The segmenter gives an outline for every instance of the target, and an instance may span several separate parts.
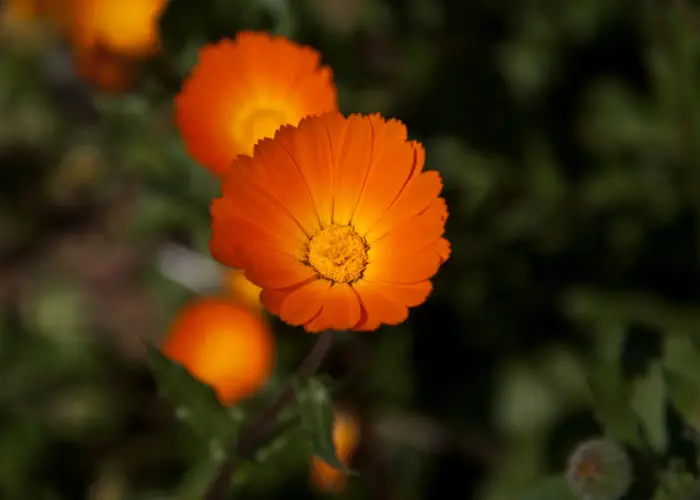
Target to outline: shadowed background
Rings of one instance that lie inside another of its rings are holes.
[[[700,199],[700,15],[691,3],[611,0],[528,1],[448,0],[172,0],[161,20],[162,51],[140,66],[125,91],[79,77],[64,39],[30,23],[0,25],[0,499],[92,500],[195,498],[181,482],[202,483],[193,465],[202,447],[159,394],[144,358],[144,342],[158,342],[178,309],[197,294],[217,291],[220,275],[207,259],[209,201],[217,192],[216,180],[187,157],[172,122],[172,99],[202,45],[245,29],[270,29],[318,49],[333,70],[343,112],[376,112],[401,119],[427,150],[427,167],[442,173],[450,214],[446,231],[454,252],[435,280],[435,293],[400,326],[343,336],[323,370],[346,383],[336,399],[360,413],[365,431],[352,465],[360,473],[337,498],[513,500],[540,476],[564,471],[573,445],[600,432],[587,398],[586,377],[590,347],[613,327],[627,332],[623,369],[642,373],[668,333],[700,329],[698,238]],[[308,453],[291,445],[251,472],[235,499],[312,498],[320,495],[308,486]],[[273,321],[279,343],[273,387],[296,367],[313,339]],[[696,453],[679,424],[670,418],[671,450]],[[650,498],[651,489],[642,476],[630,498]],[[87,66],[105,63],[98,57]]]

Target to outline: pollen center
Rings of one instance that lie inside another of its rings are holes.
[[[237,125],[236,130],[237,139],[252,153],[254,145],[263,138],[269,138],[273,137],[278,129],[289,122],[287,115],[283,110],[265,107],[252,109],[247,113],[243,114]]]
[[[308,262],[321,276],[332,281],[343,283],[352,282],[361,278],[368,261],[366,242],[351,226],[332,225],[316,233],[309,242],[307,256]]]

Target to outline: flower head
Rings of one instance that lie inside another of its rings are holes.
[[[72,0],[70,5],[71,13],[70,31],[75,45],[84,49],[98,46],[125,57],[140,58],[149,56],[156,52],[159,46],[159,32],[158,19],[168,0]]]
[[[337,110],[337,97],[330,68],[320,65],[320,54],[312,48],[298,45],[284,38],[256,32],[240,32],[234,41],[225,39],[202,49],[198,63],[175,100],[176,121],[184,141],[192,157],[215,174],[221,176],[226,172],[237,155],[252,153],[254,145],[262,138],[272,137],[280,126],[288,124],[297,125],[303,117]]]
[[[409,307],[422,303],[433,289],[430,280],[450,254],[450,244],[442,237],[447,214],[445,200],[439,197],[443,182],[436,171],[423,171],[424,151],[419,143],[407,140],[406,126],[395,120],[386,120],[378,115],[344,117],[338,112],[303,119],[298,127],[283,126],[272,139],[263,140],[256,146],[253,157],[239,156],[223,181],[221,197],[212,202],[213,231],[210,247],[213,256],[226,265],[243,268],[247,278],[262,288],[261,299],[265,307],[291,325],[302,325],[310,332],[332,329],[373,330],[382,324],[398,324],[406,319]]]
[[[168,358],[181,364],[194,376],[214,389],[221,402],[231,404],[254,393],[267,379],[271,372],[273,364],[274,342],[269,326],[259,315],[245,307],[221,298],[205,297],[188,304],[179,312],[163,342],[163,352]]]

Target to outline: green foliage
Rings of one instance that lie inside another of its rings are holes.
[[[176,417],[184,422],[209,444],[211,455],[215,458],[223,457],[226,453],[226,449],[232,445],[243,419],[243,415],[240,409],[223,407],[219,402],[213,389],[195,378],[182,366],[170,360],[162,354],[157,347],[148,346],[149,363],[161,391],[174,405]]]
[[[311,445],[311,452],[333,467],[345,471],[346,467],[338,458],[333,440],[334,416],[331,397],[327,387],[318,378],[312,378],[297,388],[296,397],[297,403],[296,407],[303,427]]]

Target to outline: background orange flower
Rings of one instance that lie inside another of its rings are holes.
[[[406,126],[395,120],[386,120],[378,115],[343,117],[339,112],[304,119],[298,127],[285,126],[271,139],[265,140],[256,146],[253,157],[240,156],[224,180],[221,197],[212,203],[213,231],[210,247],[212,254],[224,264],[245,269],[246,278],[264,289],[260,297],[267,308],[292,325],[303,325],[310,332],[332,329],[374,330],[381,324],[398,324],[406,319],[409,307],[422,303],[433,289],[430,280],[450,254],[450,245],[442,236],[447,215],[446,203],[439,195],[443,185],[437,172],[423,172],[424,150],[419,143],[407,140]]]
[[[320,65],[320,55],[314,49],[296,44],[282,37],[274,37],[264,33],[240,32],[234,41],[226,39],[202,49],[198,63],[175,100],[176,121],[189,153],[201,164],[217,175],[223,175],[238,154],[252,154],[253,147],[260,139],[273,136],[279,127],[286,124],[297,125],[303,117],[337,109],[337,98],[330,68]]]
[[[261,387],[270,375],[273,364],[274,341],[270,330],[264,319],[247,308],[222,298],[207,297],[194,301],[183,308],[175,319],[163,342],[163,351],[166,356],[186,367],[194,376],[213,387],[222,402],[229,405],[252,394]]]
[[[352,414],[340,411],[336,411],[334,415],[333,432],[333,438],[337,456],[341,463],[348,466],[357,448],[360,438],[360,427],[359,420]],[[319,490],[331,493],[341,492],[345,487],[347,482],[347,474],[334,468],[318,457],[312,456],[311,460],[310,477],[312,485]]]
[[[146,57],[156,52],[159,47],[159,35],[158,20],[161,12],[166,4],[166,0],[71,0],[71,34],[75,45],[83,48],[100,46],[120,55],[135,58]]]

